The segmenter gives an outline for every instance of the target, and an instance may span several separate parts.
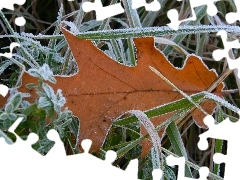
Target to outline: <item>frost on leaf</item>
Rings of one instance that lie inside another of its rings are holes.
[[[137,65],[134,67],[125,66],[112,59],[96,47],[91,41],[80,39],[70,33],[64,29],[62,29],[65,37],[70,47],[74,57],[79,67],[79,71],[76,75],[68,77],[55,76],[57,83],[51,85],[55,93],[60,88],[64,97],[66,97],[66,103],[64,106],[73,112],[73,115],[77,116],[81,121],[79,134],[80,140],[88,138],[93,141],[93,145],[90,149],[98,152],[114,119],[126,112],[133,109],[137,109],[143,111],[183,98],[182,96],[149,69],[149,66],[152,66],[159,71],[180,89],[189,95],[204,91],[217,77],[216,73],[207,68],[200,58],[194,55],[189,55],[186,60],[185,66],[181,69],[175,68],[160,51],[154,47],[154,37],[142,38],[135,38],[134,41],[136,47]],[[36,83],[37,79],[24,72],[22,79],[22,85],[19,89],[20,92],[27,92],[31,94],[30,101],[34,101],[36,97],[35,93],[26,88],[25,85],[29,83]],[[198,126],[206,127],[202,121],[204,114],[197,110],[195,110],[192,115]],[[150,119],[155,127],[174,114],[168,114]],[[211,114],[216,105],[213,102],[207,101],[202,104],[204,110]],[[216,88],[215,93],[221,96],[221,91],[224,85],[222,84]],[[145,154],[151,149],[152,144],[146,144]]]

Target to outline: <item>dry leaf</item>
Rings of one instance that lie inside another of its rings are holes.
[[[123,113],[129,110],[140,110],[144,111],[163,104],[182,98],[183,97],[148,68],[152,66],[158,70],[181,90],[190,95],[204,90],[215,80],[217,76],[215,72],[208,69],[200,59],[194,55],[189,56],[183,69],[178,69],[173,66],[160,51],[154,47],[154,37],[140,38],[133,39],[137,50],[137,67],[128,67],[120,64],[109,57],[93,45],[91,41],[80,39],[70,33],[66,30],[62,29],[65,37],[70,47],[74,57],[77,62],[80,71],[75,75],[71,77],[64,77],[56,76],[57,84],[52,86],[54,90],[61,89],[63,94],[67,100],[66,106],[72,111],[74,115],[80,117],[80,140],[87,138],[91,139],[93,143],[91,150],[99,150],[105,138],[107,132],[113,120]],[[24,73],[22,80],[22,85],[19,89],[20,92],[28,92],[33,95],[32,98],[35,99],[36,95],[25,87],[26,84],[34,82],[36,83],[36,79]],[[197,110],[192,114],[195,121],[199,126],[204,127],[203,120],[204,115]],[[208,102],[202,106],[206,111],[211,114],[216,104]],[[158,125],[170,116],[161,116],[151,119],[154,125]],[[222,83],[215,92],[221,92],[223,85]],[[145,155],[149,149],[144,149]]]

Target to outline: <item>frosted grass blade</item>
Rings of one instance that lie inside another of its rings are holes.
[[[186,35],[191,34],[204,33],[217,32],[220,30],[224,30],[228,32],[232,32],[239,33],[240,31],[240,27],[236,26],[222,25],[215,26],[209,25],[200,25],[202,26],[194,25],[187,25],[183,26],[180,26],[178,30],[177,31],[173,30],[167,26],[157,27],[138,28],[118,29],[114,30],[96,31],[85,32],[76,34],[77,37],[81,39],[96,40],[123,39],[125,39],[137,37],[162,36],[173,35],[179,35],[172,39],[177,45],[180,42],[184,39]],[[34,37],[37,39],[40,37],[36,36]],[[55,38],[59,38],[61,37],[57,37]],[[48,38],[47,35],[46,38]],[[42,38],[45,36],[41,37]]]

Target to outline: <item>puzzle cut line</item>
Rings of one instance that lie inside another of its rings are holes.
[[[15,42],[14,42],[10,44],[10,52],[8,53],[0,53],[0,58],[2,56],[8,58],[12,58],[12,52],[15,47],[20,47],[20,44]]]
[[[89,12],[95,10],[96,14],[96,20],[99,21],[103,20],[110,17],[124,13],[124,10],[121,4],[122,3],[118,3],[107,6],[104,7],[101,0],[96,0],[93,2],[84,2],[82,5],[82,7],[85,12]],[[147,11],[156,11],[160,10],[161,6],[159,2],[156,0],[155,0],[150,3],[146,3],[146,0],[132,0],[130,3],[132,2],[132,8],[135,9],[136,9],[140,7],[145,7]]]
[[[167,12],[167,15],[171,23],[167,24],[168,26],[174,30],[178,30],[179,26],[182,22],[190,21],[194,21],[197,19],[194,8],[199,7],[205,5],[207,6],[207,14],[210,16],[214,16],[217,14],[218,10],[215,4],[217,2],[222,1],[220,0],[203,0],[199,1],[195,0],[189,0],[190,2],[189,1],[191,8],[192,16],[183,20],[179,20],[179,14],[177,10],[176,9],[172,9]],[[100,0],[96,0],[93,2],[84,2],[82,5],[83,10],[86,12],[95,11],[96,13],[96,20],[99,21],[103,20],[110,17],[124,13],[124,10],[120,3],[118,3],[110,5],[103,7],[102,1]],[[145,7],[146,11],[157,11],[161,9],[161,5],[158,0],[155,0],[149,3],[146,2],[146,0],[131,0],[131,7],[132,9],[136,9],[141,7]],[[236,7],[237,11],[238,12],[230,12],[226,14],[226,21],[231,24],[238,20],[240,20],[240,1],[238,0],[234,0],[234,3]],[[183,1],[181,0],[176,0],[179,1]]]
[[[95,10],[96,14],[96,20],[99,21],[103,20],[112,16],[119,15],[117,14],[121,14],[125,11],[124,10],[121,5],[121,3],[119,3],[111,5],[104,7],[101,1],[102,0],[96,0],[92,3],[93,2],[84,2],[82,5],[82,7],[85,12],[89,12]]]
[[[195,21],[197,18],[194,9],[195,8],[203,5],[207,5],[207,11],[208,15],[213,16],[217,14],[217,8],[214,3],[220,0],[200,0],[202,1],[196,0],[189,0],[190,2],[192,15],[193,16],[183,20],[179,20],[179,14],[177,10],[176,9],[172,9],[167,12],[167,15],[171,23],[167,24],[169,27],[175,30],[178,30],[179,26],[182,22],[189,21]],[[181,0],[176,0],[179,1],[183,1]]]
[[[185,176],[185,157],[175,157],[171,155],[169,155],[166,159],[168,165],[171,166],[178,165],[178,173],[177,180],[194,180],[194,179],[186,177]],[[199,176],[201,176],[197,179],[200,180],[207,180],[207,177],[209,173],[209,169],[206,167],[201,167],[199,170]]]
[[[224,155],[220,153],[215,153],[213,157],[213,161],[218,164],[225,163],[224,180],[231,180],[239,178],[239,167],[240,157],[237,143],[240,135],[240,121],[235,122],[231,122],[229,118],[227,118],[221,122],[222,123],[216,124],[214,122],[214,118],[209,115],[204,118],[204,122],[209,128],[208,130],[200,135],[199,136],[200,139],[198,143],[198,146],[200,150],[206,150],[208,147],[208,143],[207,139],[210,138],[225,140],[227,140],[227,153],[228,154]],[[240,112],[237,113],[240,115]]]
[[[235,5],[237,10],[237,12],[230,12],[226,14],[225,18],[228,23],[231,24],[237,21],[240,21],[240,1],[238,0],[234,0]]]
[[[220,49],[214,50],[212,54],[213,58],[217,61],[219,61],[225,57],[228,63],[229,69],[234,70],[232,69],[236,69],[238,70],[238,74],[237,75],[240,80],[240,57],[239,57],[236,59],[232,59],[229,55],[229,51],[234,48],[238,49],[240,48],[240,44],[238,39],[233,41],[228,41],[227,34],[227,32],[223,30],[222,30],[217,33],[218,36],[221,36],[222,41],[224,45],[224,49]]]
[[[1,0],[0,6],[0,10],[4,9],[3,8],[11,10],[14,10],[14,4],[21,5],[22,5],[27,1],[25,0]],[[17,17],[15,20],[15,24],[19,26],[24,26],[26,22],[25,18],[23,17]]]
[[[112,165],[118,155],[112,150],[106,152],[105,160],[99,159],[89,153],[90,148],[92,141],[88,139],[83,140],[81,144],[84,151],[83,153],[71,155],[67,156],[65,151],[63,142],[61,140],[59,135],[56,130],[52,129],[48,131],[47,136],[49,139],[55,142],[55,144],[46,156],[43,156],[33,149],[32,149],[31,145],[38,141],[38,136],[31,132],[26,141],[22,140],[14,131],[23,119],[22,117],[16,120],[8,130],[16,136],[16,142],[12,144],[7,144],[2,136],[0,139],[0,160],[1,158],[0,169],[1,177],[8,177],[9,180],[21,179],[30,180],[33,174],[38,175],[33,178],[38,180],[46,178],[51,179],[84,179],[93,180],[97,179],[104,180],[110,180],[114,179],[119,180],[125,179],[130,180],[137,180],[138,168],[138,160],[136,159],[131,161],[125,171]],[[154,180],[159,180],[162,175],[161,169],[155,169],[152,174],[153,174]],[[38,172],[42,167],[43,163],[46,170],[43,174]],[[12,173],[12,166],[14,163],[14,173]],[[26,168],[31,173],[25,173]],[[18,165],[20,161],[22,165]]]

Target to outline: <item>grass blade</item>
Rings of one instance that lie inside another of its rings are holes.
[[[187,159],[187,153],[184,145],[179,131],[175,123],[173,122],[171,122],[167,128],[166,131],[167,134],[171,143],[175,153],[176,154],[181,157],[182,156],[184,156],[187,161],[188,157]],[[187,177],[192,177],[192,174],[189,166],[187,165],[185,165],[185,169],[186,173],[185,171]]]
[[[97,31],[92,31],[80,33],[76,34],[77,37],[81,39],[96,40],[123,39],[138,37],[159,36],[175,35],[179,35],[171,39],[177,44],[178,44],[187,36],[185,35],[191,34],[204,33],[217,32],[220,30],[224,30],[227,32],[232,32],[239,33],[240,31],[240,27],[236,26],[222,25],[215,26],[209,25],[203,25],[199,26],[195,25],[188,25],[184,26],[180,26],[178,30],[176,31],[167,26],[157,27],[138,28],[118,29],[113,30]],[[169,54],[168,50],[163,51]],[[39,38],[37,35],[35,38]],[[45,38],[48,38],[47,35]],[[44,38],[44,36],[40,37]],[[58,38],[60,37],[55,37]]]

